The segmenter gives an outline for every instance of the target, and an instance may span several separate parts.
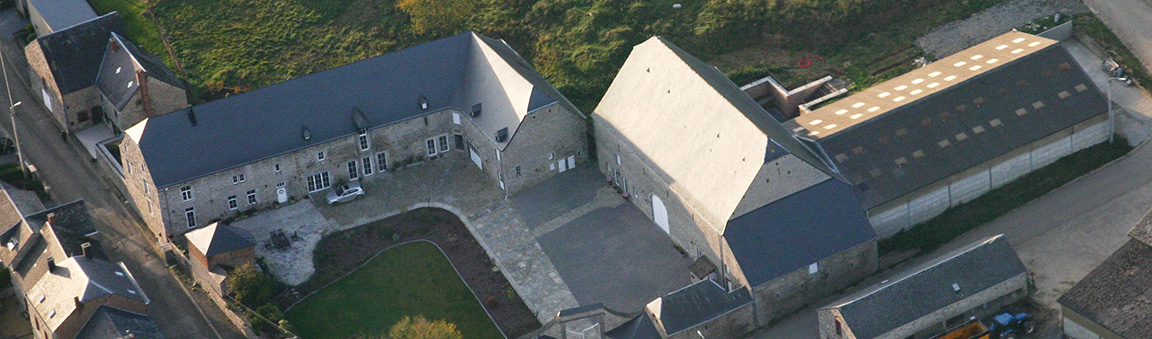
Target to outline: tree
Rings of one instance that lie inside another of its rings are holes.
[[[462,29],[473,14],[476,7],[476,0],[398,0],[395,6],[408,15],[412,24],[411,27],[417,34],[432,33],[438,35],[446,35],[454,33]]]
[[[387,337],[393,339],[463,339],[462,334],[456,329],[456,325],[442,320],[430,321],[419,315],[413,318],[406,316],[390,328]]]
[[[229,286],[234,298],[240,302],[251,307],[257,307],[265,304],[271,299],[275,292],[272,280],[268,276],[255,266],[247,262],[233,270],[228,278],[229,282]]]

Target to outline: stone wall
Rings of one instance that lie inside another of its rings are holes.
[[[818,262],[818,272],[810,275],[808,267],[804,267],[753,288],[753,297],[756,308],[758,326],[764,326],[773,321],[779,319],[815,302],[819,301],[873,274],[877,268],[877,256],[876,241],[873,240],[828,257]]]
[[[147,88],[148,100],[152,107],[151,115],[156,116],[169,113],[189,107],[185,90],[154,78],[146,75],[146,81],[142,83],[141,89]],[[149,116],[145,109],[145,102],[143,98],[143,90],[137,90],[122,109],[117,109],[105,96],[101,95],[101,104],[110,121],[114,122],[119,130],[127,129]]]
[[[130,137],[124,137],[120,143],[121,157],[121,165],[124,169],[123,184],[133,205],[138,211],[145,223],[161,243],[165,243],[170,232],[165,227],[168,214],[160,212],[166,206],[161,204],[161,198],[168,199],[167,195],[161,196],[161,191],[156,188],[137,143]]]
[[[119,295],[112,294],[106,296],[100,297],[83,304],[71,313],[67,315],[67,318],[58,326],[54,332],[54,338],[74,338],[87,322],[100,305],[105,305],[140,314],[147,314],[145,305],[139,301],[128,299]]]
[[[1107,114],[1103,114],[1007,153],[920,189],[890,202],[873,208],[868,211],[870,221],[879,237],[886,238],[941,214],[949,208],[974,199],[988,192],[1072,153],[1108,140],[1109,123]]]
[[[587,143],[588,139],[585,120],[575,112],[571,112],[558,102],[537,110],[526,116],[502,154],[502,170],[507,192],[512,195],[524,188],[533,186],[559,172],[560,168],[568,169],[587,163],[588,159]]]

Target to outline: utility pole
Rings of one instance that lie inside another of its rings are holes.
[[[1123,77],[1110,77],[1107,84],[1108,108],[1109,118],[1110,124],[1109,145],[1114,141],[1115,129],[1116,124],[1115,121],[1115,117],[1113,111],[1112,93],[1111,89],[1113,80],[1114,81],[1128,82],[1128,79]]]
[[[21,102],[13,102],[6,69],[6,59],[0,51],[0,72],[3,72],[3,76],[7,93],[9,103],[11,103],[9,109],[14,142],[18,155],[19,164],[24,178],[28,179],[28,173],[25,161],[22,152],[17,130],[15,108],[23,103]]]

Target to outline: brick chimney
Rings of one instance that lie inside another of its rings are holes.
[[[48,258],[47,259],[47,264],[49,272],[53,272],[56,268],[56,264],[55,263],[54,258],[50,257]]]
[[[144,108],[145,118],[153,117],[155,113],[151,102],[147,84],[147,80],[148,76],[144,70],[137,70],[136,75],[138,85],[140,90],[141,98]]]
[[[56,217],[55,213],[48,213],[47,215],[47,219],[48,223],[55,223],[56,221]]]
[[[74,296],[74,300],[75,308],[76,309],[78,310],[82,308],[83,304],[80,301],[78,296]]]

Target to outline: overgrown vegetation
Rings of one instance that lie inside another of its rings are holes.
[[[90,0],[101,14],[116,9],[125,15],[131,37],[153,54],[162,54],[163,46],[150,20],[144,14],[148,3],[189,75],[188,81],[201,99],[209,100],[253,89],[469,30],[506,40],[579,107],[589,111],[599,100],[633,46],[654,35],[662,36],[734,75],[777,74],[803,82],[832,72],[850,78],[860,88],[885,79],[875,71],[906,63],[923,53],[912,44],[913,40],[941,24],[965,17],[1005,0],[900,0],[898,5],[889,0],[716,0],[685,2],[678,0],[511,0],[426,1],[342,0],[319,1],[199,0],[146,2],[131,0]],[[792,56],[770,56],[747,53],[735,58],[727,54],[753,47],[821,57],[821,67],[801,70]]]
[[[231,272],[228,279],[229,288],[234,299],[250,307],[259,307],[268,303],[278,290],[274,280],[256,266],[251,264],[245,264],[238,267]]]
[[[31,191],[35,192],[42,199],[47,198],[47,194],[42,183],[31,174],[25,175],[17,162],[9,164],[0,165],[0,180],[19,189]]]
[[[1124,138],[1117,136],[1114,142],[1097,144],[1060,159],[1054,163],[1034,171],[1012,182],[993,190],[974,200],[949,209],[942,214],[928,221],[879,242],[879,251],[881,255],[892,252],[917,249],[924,250],[934,249],[969,231],[1037,198],[1128,153],[1132,148]]]
[[[8,288],[11,284],[10,270],[6,267],[0,265],[0,290]]]
[[[1092,38],[1095,42],[1105,49],[1112,58],[1128,72],[1128,76],[1133,79],[1135,83],[1143,87],[1152,84],[1152,77],[1140,61],[1119,39],[1107,26],[1091,13],[1087,13],[1078,15],[1074,18],[1074,25],[1076,29]]]
[[[430,321],[422,316],[410,317],[406,316],[391,327],[388,332],[388,335],[381,338],[394,339],[426,339],[463,339],[461,334],[454,324],[440,320]]]

